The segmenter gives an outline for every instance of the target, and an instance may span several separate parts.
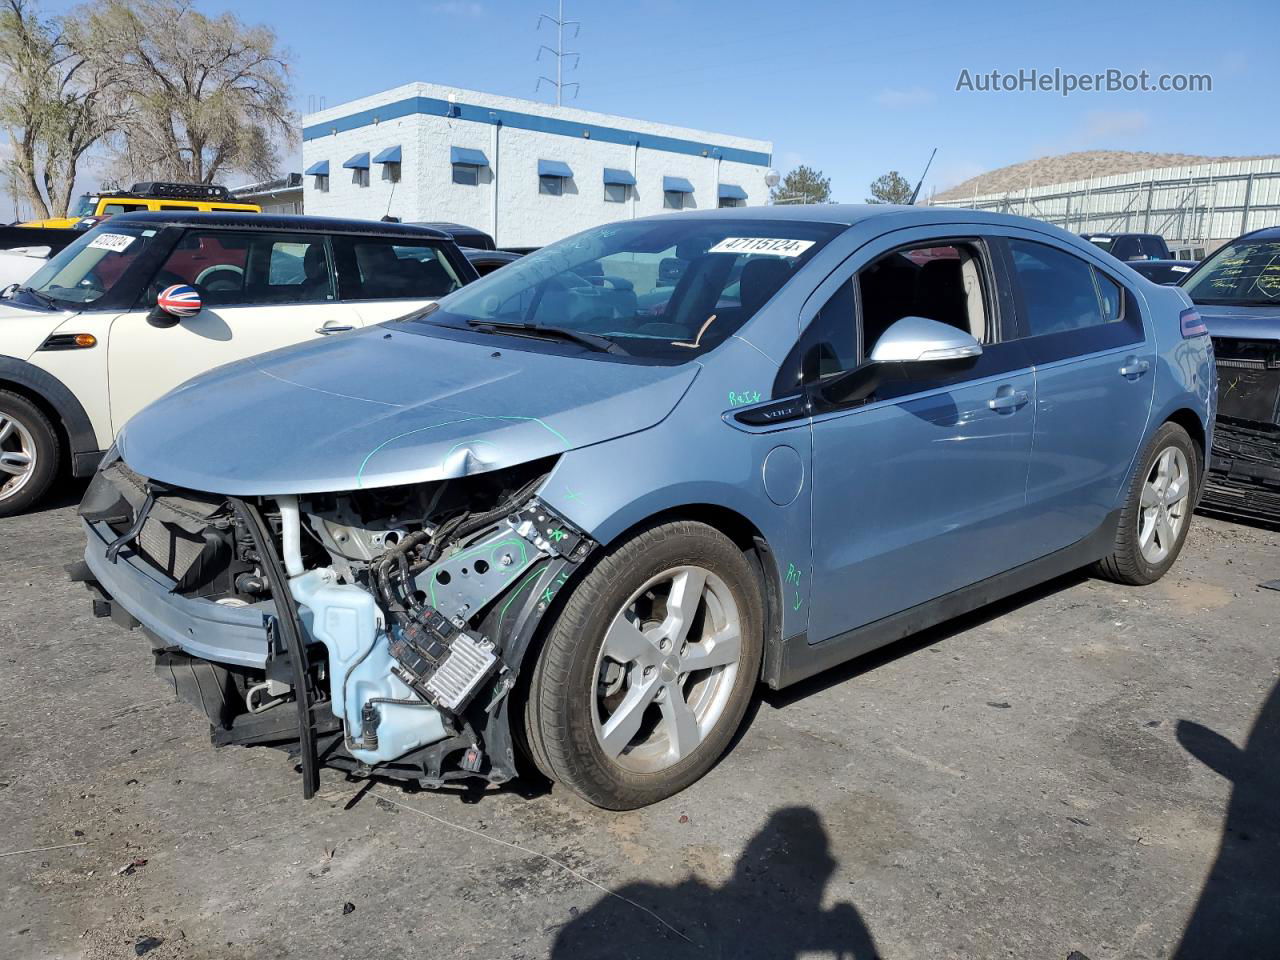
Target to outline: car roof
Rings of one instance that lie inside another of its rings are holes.
[[[1248,238],[1250,239],[1269,240],[1280,240],[1280,226],[1271,226],[1258,229],[1241,235],[1237,240]]]
[[[650,221],[675,218],[742,221],[819,222],[849,227],[882,218],[896,217],[908,221],[914,219],[930,223],[976,223],[1026,227],[1030,224],[1043,232],[1047,227],[1060,236],[1073,236],[1044,222],[1021,216],[973,209],[923,205],[866,204],[785,204],[776,205],[688,210],[637,219]]]
[[[323,233],[328,234],[355,234],[381,237],[447,240],[453,239],[442,231],[409,224],[303,215],[168,211],[117,214],[102,222],[108,225],[167,226],[175,225],[250,230]]]

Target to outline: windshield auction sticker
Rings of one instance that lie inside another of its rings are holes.
[[[127,235],[108,233],[103,233],[94,238],[88,245],[89,248],[103,249],[115,252],[120,252],[124,250],[134,241],[135,237],[131,235]]]
[[[749,238],[729,237],[717,243],[709,249],[707,253],[726,253],[763,254],[796,258],[813,246],[814,241],[779,238]]]

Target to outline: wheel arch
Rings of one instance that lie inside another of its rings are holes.
[[[1207,434],[1204,423],[1199,415],[1189,407],[1179,407],[1168,414],[1162,422],[1172,422],[1182,427],[1190,436],[1200,452],[1202,473],[1208,460],[1207,439]]]
[[[95,432],[87,414],[77,398],[60,380],[30,363],[14,358],[0,357],[0,388],[19,394],[37,406],[50,419],[58,433],[74,475],[81,476],[91,473],[100,452]]]
[[[617,533],[600,547],[605,549],[628,540],[641,530],[670,521],[683,520],[703,523],[724,534],[740,548],[757,574],[760,584],[765,615],[764,633],[766,658],[770,657],[770,651],[781,638],[782,628],[782,606],[779,570],[774,553],[763,533],[753,521],[738,511],[720,504],[697,502],[667,507],[649,514]]]

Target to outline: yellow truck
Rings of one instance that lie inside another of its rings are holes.
[[[20,227],[65,229],[73,227],[84,218],[107,217],[117,213],[153,211],[182,211],[260,213],[262,208],[257,204],[236,202],[225,186],[210,184],[196,184],[151,181],[135,183],[129,191],[103,191],[92,194],[82,194],[71,209],[69,216],[36,220],[15,224]]]

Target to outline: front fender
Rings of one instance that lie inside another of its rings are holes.
[[[101,453],[93,427],[83,407],[72,392],[57,378],[40,368],[24,360],[10,357],[0,357],[0,389],[7,383],[15,385],[43,400],[56,413],[67,436],[72,460],[72,473],[77,476],[87,476],[93,472]]]

